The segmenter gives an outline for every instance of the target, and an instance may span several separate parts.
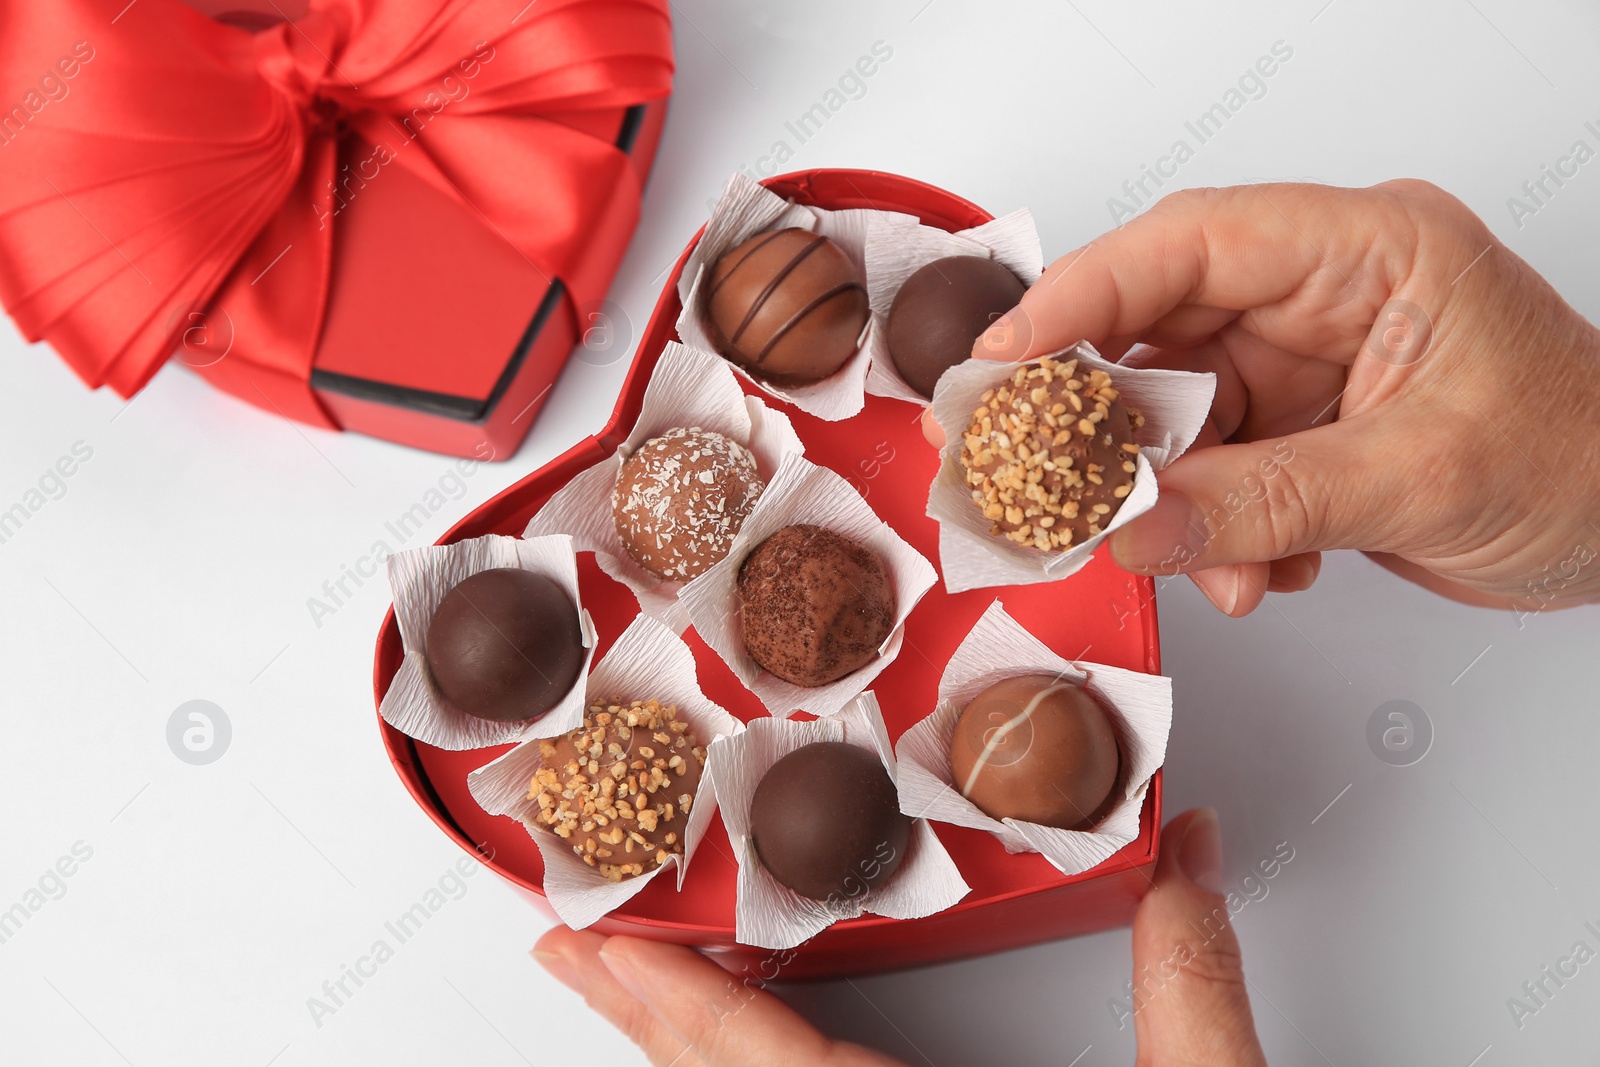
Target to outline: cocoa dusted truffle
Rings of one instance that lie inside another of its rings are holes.
[[[502,722],[531,720],[548,712],[565,698],[581,671],[585,654],[578,610],[563,588],[551,577],[516,568],[498,568],[477,572],[452,587],[435,610],[428,629],[426,658],[434,681],[447,702],[473,717]]]
[[[696,577],[724,557],[763,488],[754,455],[742,445],[717,432],[693,427],[673,429],[644,443],[622,465],[613,494],[614,520],[622,545],[634,561],[657,577],[680,582]]]
[[[1086,830],[1106,814],[1119,771],[1120,757],[1116,737],[1104,709],[1086,689],[1063,678],[1040,674],[1002,680],[982,692],[961,710],[950,744],[951,767],[954,785],[963,795],[993,819],[1009,818],[1072,830]]]
[[[870,662],[893,629],[896,612],[895,591],[885,564],[877,554],[856,541],[825,528],[806,523],[784,527],[759,544],[741,563],[737,583],[744,643],[749,654],[766,671],[797,686],[816,687],[835,681]]]
[[[758,859],[777,881],[801,895],[815,900],[838,902],[859,896],[890,877],[905,857],[913,820],[900,811],[896,787],[876,752],[842,742],[817,742],[797,749],[775,762],[758,784],[751,801],[749,828]]]
[[[1025,291],[1022,282],[1007,268],[994,260],[979,256],[951,256],[928,263],[909,276],[896,295],[888,315],[886,342],[892,361],[906,383],[923,396],[931,400],[936,383],[945,370],[969,358],[973,344],[996,319],[1017,305]]]
[[[1018,367],[1009,380],[985,392],[965,431],[960,459],[974,503],[992,523],[991,532],[1021,545],[1052,551],[1067,549],[1103,532],[1132,487],[1138,450],[1133,434],[1145,421],[1138,411],[1125,407],[1106,372],[1079,366],[1077,359],[1058,362],[1046,356],[1037,366]]]
[[[530,785],[528,797],[539,805],[530,822],[568,842],[575,854],[611,882],[638,876],[658,868],[671,855],[682,855],[684,830],[701,779],[706,753],[687,722],[679,718],[675,706],[648,699],[625,703],[615,700],[591,703],[581,728],[558,738],[539,741],[541,764]]]
[[[721,354],[756,376],[776,384],[803,384],[822,380],[837,371],[856,350],[869,313],[866,291],[854,263],[833,241],[804,229],[790,228],[755,235],[722,255],[712,267],[704,312],[714,344]]]

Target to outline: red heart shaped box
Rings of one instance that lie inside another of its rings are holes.
[[[868,914],[835,924],[793,951],[777,953],[736,944],[734,921],[736,863],[720,817],[700,846],[681,892],[664,876],[594,926],[596,931],[678,942],[717,954],[724,966],[767,980],[847,976],[973,956],[1127,924],[1150,881],[1160,826],[1161,775],[1151,782],[1136,839],[1090,872],[1065,876],[1036,854],[1010,855],[984,832],[936,823],[935,829],[972,889],[956,906],[924,919],[898,920]],[[997,595],[1019,622],[1062,656],[1158,674],[1159,648],[1152,582],[1117,569],[1104,552],[1066,582],[949,593],[937,584],[910,614],[903,651],[873,684],[893,739],[931,711],[943,666],[966,633]],[[826,423],[767,396],[766,401],[788,412],[810,458],[847,476],[880,516],[931,561],[937,561],[937,524],[923,513],[938,457],[921,437],[917,410],[903,402],[868,396],[863,412],[846,422]],[[466,776],[510,747],[449,753],[418,743],[379,720],[389,758],[417,803],[457,844],[543,904],[541,856],[521,823],[482,811],[466,790]],[[616,449],[638,416],[648,380],[681,309],[676,283],[698,234],[670,272],[607,427],[482,505],[443,536],[440,544],[490,534],[517,535],[553,492]],[[817,170],[774,177],[762,183],[782,197],[828,209],[867,208],[908,212],[929,225],[960,231],[993,217],[965,199],[915,180],[876,171]],[[599,631],[600,655],[638,612],[631,592],[605,575],[586,552],[579,559],[581,593]],[[706,695],[746,722],[765,715],[762,705],[692,631],[686,632]],[[378,701],[403,660],[399,633],[391,610],[379,634],[374,674]]]

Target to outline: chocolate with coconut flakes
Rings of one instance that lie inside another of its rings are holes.
[[[985,392],[965,432],[960,459],[973,502],[991,522],[991,534],[1045,551],[1063,551],[1104,531],[1132,487],[1139,447],[1133,437],[1145,420],[1139,412],[1125,406],[1106,371],[1080,367],[1076,359],[1060,362],[1047,357],[1034,367],[1018,367],[1010,379]]]
[[[623,463],[613,494],[614,520],[622,545],[632,559],[650,573],[670,581],[689,581],[723,558],[764,487],[753,452],[719,432],[690,427],[673,429],[644,443]]]

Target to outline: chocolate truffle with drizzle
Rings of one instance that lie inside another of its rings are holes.
[[[867,294],[856,266],[837,244],[823,236],[803,229],[789,228],[755,235],[722,255],[711,268],[704,312],[713,343],[720,353],[755,376],[779,385],[797,385],[820,381],[837,371],[854,353],[869,314]]]

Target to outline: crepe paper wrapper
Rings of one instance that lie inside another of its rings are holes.
[[[794,455],[786,457],[775,478],[768,485],[745,522],[728,556],[686,586],[681,596],[698,635],[721,656],[743,684],[756,694],[771,715],[784,716],[800,709],[819,716],[833,715],[871,684],[872,680],[896,658],[904,640],[904,623],[919,600],[938,578],[933,566],[874,513],[857,491],[839,474]],[[887,568],[897,601],[894,627],[880,647],[878,656],[861,668],[825,686],[802,687],[783,680],[763,670],[747,652],[743,640],[737,582],[742,561],[764,540],[786,526],[803,523],[824,527],[855,540],[878,554]]]
[[[1123,366],[1106,361],[1084,341],[1048,356],[1062,363],[1077,358],[1079,366],[1106,370],[1126,405],[1141,412],[1147,421],[1133,435],[1140,448],[1131,491],[1102,532],[1066,550],[1047,553],[990,533],[991,522],[974,503],[960,461],[965,432],[984,392],[1007,381],[1019,367],[1036,367],[1046,356],[1018,363],[972,359],[945,372],[936,388],[931,411],[946,436],[939,470],[931,486],[926,514],[940,523],[940,566],[949,593],[976,588],[1039,583],[1066,578],[1082,568],[1107,536],[1154,506],[1159,494],[1155,474],[1190,448],[1208,417],[1216,385],[1215,374]]]
[[[995,260],[1013,272],[1025,288],[1032,286],[1043,273],[1043,253],[1032,214],[1025,208],[984,224],[954,233],[935,227],[893,219],[874,219],[869,226],[866,253],[867,287],[874,325],[868,340],[870,366],[865,386],[866,392],[926,406],[931,402],[906,383],[888,350],[888,316],[896,296],[908,278],[919,269],[937,260],[954,256],[975,256]]]
[[[837,921],[854,918],[866,912],[897,919],[921,918],[951,907],[969,893],[969,887],[926,819],[915,819],[902,864],[886,881],[862,893],[817,902],[780,884],[761,863],[750,834],[749,811],[756,788],[769,769],[782,757],[811,743],[841,741],[877,752],[892,779],[896,777],[895,757],[874,693],[861,693],[834,717],[809,721],[762,719],[749,724],[744,731],[713,743],[708,756],[708,767],[716,777],[722,816],[738,866],[736,909],[736,942],[774,950],[795,947]]]
[[[536,771],[543,765],[538,740],[527,741],[468,776],[468,790],[486,812],[520,820],[539,849],[544,865],[543,891],[556,914],[572,929],[584,929],[631,898],[661,873],[675,869],[679,891],[694,855],[713,819],[718,800],[709,762],[709,748],[716,738],[737,735],[743,724],[704,695],[698,684],[692,651],[673,631],[660,622],[640,614],[620,636],[588,677],[584,706],[596,701],[655,700],[676,707],[679,718],[689,723],[698,743],[708,751],[708,759],[682,832],[683,854],[669,856],[658,869],[611,883],[598,870],[585,864],[564,840],[551,831],[529,824],[539,806],[527,796]]]
[[[865,259],[868,227],[875,220],[916,221],[904,213],[863,209],[828,210],[791,203],[736,171],[728,181],[695,248],[679,276],[678,287],[683,310],[676,323],[677,334],[687,344],[712,352],[717,351],[702,316],[699,298],[719,257],[746,239],[760,233],[794,227],[814,232],[835,241],[855,265],[864,282],[867,276]],[[869,365],[868,336],[873,328],[870,314],[855,352],[835,373],[820,381],[798,386],[778,386],[756,377],[729,361],[729,366],[764,390],[826,421],[840,421],[858,413],[864,405],[865,385]]]
[[[387,723],[408,736],[441,750],[467,750],[562,734],[576,727],[582,720],[584,685],[596,644],[595,626],[580,600],[575,552],[570,536],[556,535],[527,539],[490,535],[446,545],[437,545],[399,552],[388,559],[387,572],[405,657],[380,705],[380,714]],[[480,719],[449,705],[437,688],[426,661],[426,635],[435,610],[452,587],[474,573],[509,566],[548,576],[559,584],[577,608],[586,655],[577,679],[562,701],[536,720],[504,723]]]
[[[1065,875],[1077,874],[1097,866],[1139,836],[1140,817],[1151,778],[1164,762],[1172,715],[1171,679],[1088,662],[1072,662],[1057,655],[1014,620],[997,600],[988,608],[951,657],[939,684],[937,709],[903,734],[897,746],[898,767],[897,784],[902,810],[909,815],[986,831],[998,838],[1009,853],[1038,852]],[[1083,683],[1107,709],[1123,760],[1115,789],[1122,799],[1091,831],[1074,831],[1015,819],[993,819],[964,797],[952,780],[949,751],[960,710],[987,688],[1005,678],[1043,673]]]
[[[710,352],[668,341],[648,384],[640,413],[628,438],[606,459],[581,472],[548,500],[526,527],[524,537],[561,533],[571,535],[576,551],[592,551],[602,571],[633,590],[642,611],[680,633],[689,625],[688,615],[677,598],[686,583],[661,579],[638,564],[626,551],[615,526],[612,494],[623,463],[638,447],[669,430],[685,426],[713,430],[752,450],[762,479],[770,482],[785,455],[805,452],[787,416],[743,392],[729,362]]]

